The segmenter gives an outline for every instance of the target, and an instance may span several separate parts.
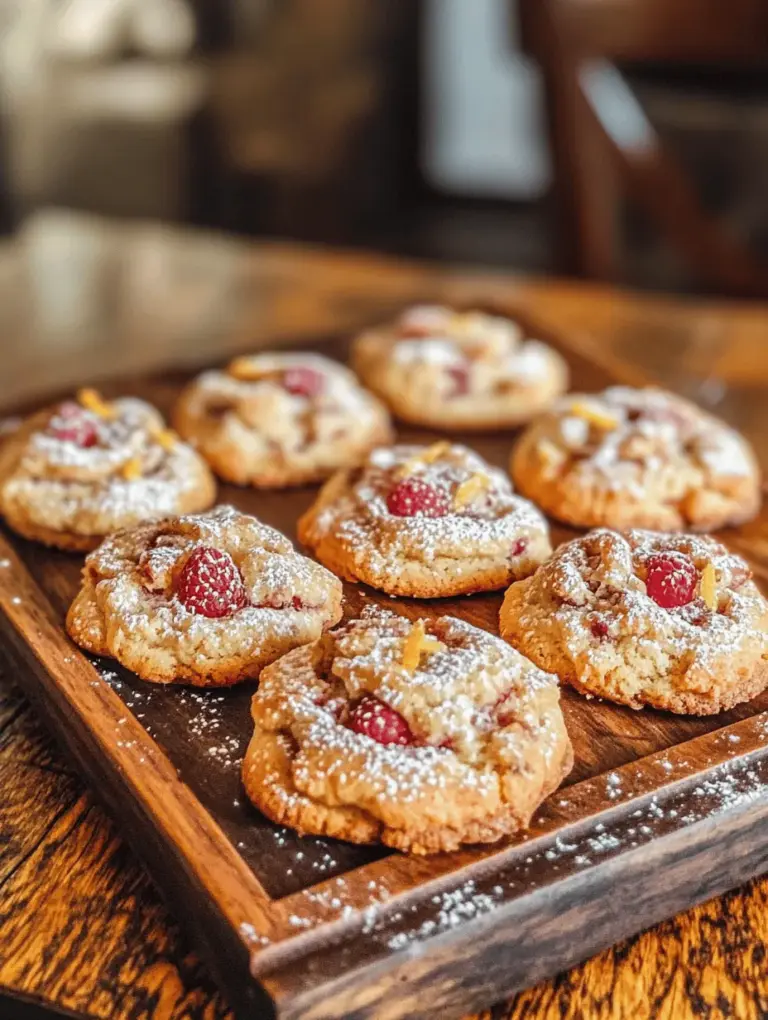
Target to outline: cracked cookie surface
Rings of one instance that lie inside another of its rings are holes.
[[[636,389],[616,385],[599,394],[566,396],[527,429],[512,452],[511,472],[517,488],[553,517],[581,527],[605,526],[619,529],[642,527],[663,530],[711,530],[752,519],[760,508],[760,475],[756,459],[747,441],[729,426],[684,399],[656,388]]]
[[[529,420],[567,389],[568,373],[566,363],[554,349],[537,340],[526,338],[523,329],[510,319],[478,312],[458,312],[442,306],[415,306],[390,325],[365,332],[355,341],[351,363],[363,382],[386,402],[395,415],[405,422],[443,429],[490,430],[508,428]]]
[[[262,667],[297,646],[316,640],[324,629],[340,620],[342,595],[340,581],[320,565],[296,553],[288,539],[274,529],[230,507],[220,507],[208,513],[171,518],[113,534],[85,560],[81,588],[67,615],[66,629],[76,643],[93,654],[112,657],[144,679],[160,683],[179,682],[202,686],[225,686],[256,677]]]
[[[254,732],[243,763],[243,783],[251,801],[273,821],[310,833],[365,843],[379,841],[404,851],[423,853],[453,850],[463,844],[496,841],[527,826],[538,804],[559,785],[572,766],[573,754],[560,708],[557,681],[489,633],[452,617],[412,622],[389,612],[370,607],[363,615],[324,635],[317,643],[290,653],[264,670],[252,704]]]
[[[337,474],[325,484],[312,507],[299,519],[298,536],[328,568],[345,579],[361,581],[390,594],[429,598],[497,589],[531,573],[551,552],[547,521],[531,503],[514,494],[506,475],[463,446],[442,442],[429,447],[399,446],[374,450],[360,468]]]
[[[768,604],[752,579],[748,564],[711,537],[634,530],[623,534],[601,528],[558,548],[551,559],[532,576],[509,587],[500,612],[500,634],[519,651],[578,690],[637,708],[647,705],[679,713],[713,714],[755,697],[768,686]]]
[[[174,412],[174,423],[180,434],[193,443],[220,477],[233,483],[268,488],[280,488],[324,480],[337,469],[357,464],[371,448],[390,441],[392,436],[388,412],[376,397],[362,389],[354,375],[343,366],[327,358],[307,353],[274,353],[235,358],[225,371],[208,371],[199,376],[181,393]]]
[[[68,550],[90,550],[114,530],[172,514],[207,509],[215,500],[216,484],[202,457],[165,427],[162,417],[152,406],[136,398],[122,398],[106,403],[94,391],[82,390],[77,401],[67,401],[29,417],[0,447],[0,511],[10,527],[25,537]]]

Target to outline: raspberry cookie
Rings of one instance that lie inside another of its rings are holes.
[[[0,447],[0,511],[10,527],[25,537],[67,550],[92,550],[104,536],[119,528],[172,514],[206,509],[214,502],[216,490],[214,478],[201,457],[167,428],[158,412],[146,402],[129,397],[106,403],[94,390],[81,390],[76,401],[68,401],[33,415]]]
[[[442,442],[429,447],[400,446],[374,450],[361,468],[336,474],[322,489],[315,503],[298,522],[299,537],[326,566],[345,579],[361,581],[395,596],[440,597],[501,588],[513,580],[530,575],[551,553],[547,522],[531,503],[514,495],[506,475],[465,447]]]
[[[206,371],[182,392],[176,407],[174,422],[180,434],[194,444],[221,478],[238,484],[269,488],[287,487],[323,480],[338,469],[358,464],[370,449],[392,439],[388,412],[376,398],[362,389],[350,370],[324,357],[303,353],[285,353],[236,358],[225,371]]]
[[[532,661],[588,695],[597,695],[637,709],[647,705],[679,713],[710,715],[757,696],[768,684],[768,604],[752,580],[748,565],[711,537],[678,535],[638,530],[621,533],[600,529],[558,548],[551,560],[529,578],[512,585],[505,596],[500,619],[501,635]]]
[[[379,841],[398,849],[422,854],[457,849],[461,844],[494,842],[525,827],[540,802],[561,783],[574,761],[560,706],[556,678],[546,674],[494,636],[452,617],[414,623],[383,610],[370,610],[309,646],[295,650],[264,670],[251,706],[255,730],[244,760],[243,781],[250,800],[273,821],[310,833],[364,843]]]
[[[755,457],[747,442],[735,431],[691,403],[662,390],[613,387],[597,395],[569,395],[529,427],[513,451],[511,470],[517,488],[553,516],[577,526],[646,527],[664,530],[711,530],[753,518],[760,507],[760,477]]]
[[[321,566],[296,553],[284,535],[231,507],[220,507],[210,513],[172,518],[114,534],[86,559],[80,591],[67,614],[67,630],[75,642],[91,653],[113,657],[144,679],[159,683],[181,682],[201,686],[225,686],[256,677],[263,666],[292,649],[317,639],[324,629],[340,620],[342,595],[340,582]]]
[[[367,386],[382,397],[398,418],[415,424],[444,429],[490,430],[507,428],[529,420],[568,388],[567,364],[553,349],[535,339],[526,339],[521,326],[508,319],[476,312],[460,313],[441,306],[421,306],[406,311],[394,324],[362,334],[353,346],[352,365]]]

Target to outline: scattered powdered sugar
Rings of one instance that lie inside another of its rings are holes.
[[[307,914],[298,908],[289,916],[289,925],[299,935],[330,918],[359,925],[359,932],[381,939],[388,949],[396,952],[491,914],[532,881],[541,868],[555,871],[596,866],[616,852],[635,849],[668,829],[697,822],[765,796],[767,786],[760,773],[747,764],[736,762],[720,768],[694,786],[693,797],[702,804],[680,815],[675,795],[653,795],[615,824],[598,823],[578,832],[571,826],[530,853],[514,855],[508,868],[489,885],[475,879],[434,895],[428,904],[397,907],[384,887],[373,882],[368,904],[351,903],[342,878],[333,887],[304,891]],[[240,740],[224,732],[221,712],[226,696],[182,688],[173,694],[181,704],[197,708],[190,724],[191,733],[208,745],[207,753],[226,769],[238,765],[247,736]],[[365,655],[340,656],[351,660],[347,673],[358,681],[374,667],[389,678],[396,655],[396,644],[379,639]],[[446,689],[453,682],[451,656],[441,652],[431,658],[448,660],[432,677],[429,668],[418,669],[411,678],[413,696],[446,700]],[[601,779],[608,800],[620,800],[631,796],[623,784],[623,773],[613,771]],[[318,878],[338,864],[331,848],[313,857],[311,866]],[[240,924],[241,937],[257,950],[270,944],[251,923]],[[138,707],[154,694],[153,690],[123,692],[128,708]],[[454,698],[457,719],[440,724],[455,725],[460,730],[467,725],[467,706]],[[117,672],[103,669],[102,678],[121,692],[125,688]],[[276,847],[285,847],[288,831],[277,827],[273,831]],[[408,785],[396,776],[392,796],[408,795]],[[667,777],[675,768],[670,759],[660,758],[656,763]],[[470,625],[443,617],[439,624],[457,625],[472,637]],[[721,739],[736,748],[741,739],[736,733],[724,733]],[[560,797],[558,807],[569,808],[572,800]],[[534,684],[549,682],[543,674],[534,678]],[[405,713],[408,701],[394,701]],[[390,689],[394,700],[399,694],[396,684]],[[325,913],[319,917],[313,911],[320,906]],[[505,653],[512,650],[498,641]],[[614,805],[613,809],[623,811],[623,805]],[[491,687],[496,680],[484,678]],[[394,748],[393,757],[403,750]]]
[[[621,840],[616,836],[609,833],[601,832],[595,836],[587,838],[587,845],[593,854],[597,854],[604,853],[621,847]]]
[[[612,772],[606,778],[606,796],[611,800],[615,800],[621,798],[622,794],[621,779],[618,773]]]
[[[757,771],[750,767],[749,763],[725,763],[716,769],[693,789],[694,797],[715,801],[716,810],[709,812],[705,809],[700,813],[694,811],[683,817],[683,823],[706,817],[708,813],[717,814],[763,798],[768,790],[768,782],[764,781]]]
[[[96,664],[102,680],[110,685],[120,696],[126,707],[130,709],[150,736],[159,737],[156,726],[149,723],[146,710],[153,705],[153,718],[158,719],[157,707],[171,700],[180,708],[184,710],[190,735],[195,739],[201,754],[205,755],[224,771],[230,771],[239,768],[248,739],[248,734],[236,734],[225,730],[225,710],[228,694],[211,691],[203,691],[183,686],[173,689],[137,682],[130,684],[116,671]],[[118,721],[118,728],[127,722],[124,718]],[[97,686],[100,681],[94,681],[92,685]]]
[[[239,927],[240,934],[247,943],[252,946],[264,947],[270,944],[271,940],[267,936],[260,934],[254,925],[248,922],[242,922]]]
[[[226,770],[238,769],[241,763],[248,737],[242,734],[223,731],[224,723],[223,708],[227,701],[228,694],[217,694],[210,691],[202,692],[189,688],[182,688],[179,694],[178,701],[181,706],[194,709],[194,714],[190,716],[188,725],[190,734],[197,739],[202,746],[203,753],[216,761],[219,766]]]
[[[498,894],[480,893],[476,890],[474,881],[470,880],[459,888],[441,893],[432,898],[432,905],[437,908],[434,917],[427,920],[414,930],[399,932],[388,939],[387,944],[390,949],[399,950],[406,948],[409,944],[452,929],[494,910],[500,901],[501,886]]]
[[[518,847],[508,851],[492,876],[475,877],[456,886],[440,890],[428,899],[393,896],[383,879],[371,879],[361,900],[360,882],[349,883],[341,876],[297,895],[287,924],[297,938],[320,925],[338,922],[344,925],[344,938],[368,937],[388,951],[417,951],[420,944],[466,924],[482,921],[550,875],[599,866],[615,854],[639,850],[650,841],[766,796],[768,766],[737,758],[713,770],[710,774],[674,783],[675,768],[689,769],[689,762],[663,754],[654,760],[669,785],[651,794],[635,793],[632,770],[618,769],[588,783],[601,784],[608,801],[626,793],[626,806],[616,804],[588,825],[577,821],[550,835],[533,833],[521,837]],[[194,724],[197,736],[217,738],[225,695],[179,689],[173,695],[196,708]],[[115,671],[104,670],[103,677],[125,697],[126,705],[141,708],[144,699],[155,697],[155,690],[128,690]],[[311,866],[318,879],[338,864],[332,843],[320,842],[319,852],[312,852]],[[286,873],[305,856],[304,851],[286,852],[291,830],[278,826],[271,830],[276,847],[286,854]],[[271,944],[254,923],[242,922],[239,934],[255,953]],[[561,809],[573,808],[576,818],[579,786],[556,802]],[[739,752],[740,734],[727,731],[712,737]],[[761,723],[768,734],[768,720]]]
[[[764,774],[748,762],[734,761],[719,766],[705,778],[641,799],[640,806],[607,823],[599,822],[584,827],[578,823],[568,830],[572,835],[558,834],[532,853],[517,852],[488,882],[471,881],[433,897],[427,907],[422,901],[392,912],[368,912],[363,931],[382,936],[389,950],[405,950],[419,942],[490,913],[533,886],[538,886],[545,874],[597,866],[609,856],[641,848],[651,840],[765,797],[768,787]],[[409,927],[408,916],[419,913],[419,923]],[[691,796],[702,805],[690,810]],[[689,807],[684,814],[680,809],[682,805]]]
[[[210,746],[207,752],[209,757],[214,757],[223,765],[230,768],[238,765],[242,757],[243,749],[242,742],[238,736],[230,734],[223,740],[221,744]]]

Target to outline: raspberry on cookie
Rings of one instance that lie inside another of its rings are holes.
[[[748,565],[713,538],[637,530],[620,533],[600,528],[557,549],[552,558],[531,577],[513,584],[506,593],[500,616],[500,634],[519,651],[578,690],[636,708],[646,705],[678,713],[712,715],[756,696],[768,686],[768,603],[752,580]]]
[[[399,446],[374,450],[359,469],[339,473],[326,483],[315,502],[299,521],[298,536],[326,566],[345,579],[361,581],[390,594],[429,598],[498,589],[530,573],[551,554],[547,521],[531,503],[514,495],[507,476],[465,447],[441,442],[429,447]]]
[[[25,537],[67,550],[90,550],[114,530],[172,514],[204,510],[213,504],[217,485],[208,467],[198,454],[166,427],[161,416],[152,406],[136,398],[122,398],[107,403],[93,390],[83,389],[74,399],[32,415],[0,447],[0,512],[10,527]]]
[[[221,478],[234,483],[262,488],[280,488],[324,480],[337,469],[356,465],[374,446],[391,441],[392,435],[388,412],[375,397],[361,388],[353,374],[341,364],[310,353],[280,353],[237,357],[225,371],[205,371],[182,392],[175,409],[174,422],[180,434],[192,443]]]
[[[529,420],[568,388],[568,370],[559,353],[540,341],[526,338],[522,327],[510,319],[478,312],[458,312],[443,306],[415,306],[401,315],[395,323],[363,333],[356,341],[352,353],[352,365],[367,387],[380,395],[397,417],[407,422],[442,429],[490,430],[508,428]]]
[[[755,457],[747,441],[724,423],[684,399],[656,388],[636,389],[616,385],[599,394],[566,396],[528,428],[512,452],[511,473],[518,489],[554,517],[581,527],[603,526],[615,528],[644,527],[662,530],[711,530],[752,519],[760,507],[760,475]]]
[[[179,682],[200,686],[226,686],[257,676],[261,668],[297,646],[313,641],[341,618],[342,584],[323,567],[296,553],[283,534],[230,507],[219,507],[209,513],[175,517],[114,534],[86,558],[80,590],[68,613],[66,627],[73,640],[88,652],[114,658],[145,680],[161,683]]]
[[[535,809],[571,770],[573,755],[560,707],[556,678],[549,676],[494,636],[454,617],[412,621],[373,607],[355,619],[330,632],[314,644],[291,652],[264,670],[252,704],[254,732],[243,763],[243,782],[250,800],[272,820],[300,831],[362,843],[381,842],[398,849],[421,854],[453,850],[464,844],[494,842],[527,826]]]

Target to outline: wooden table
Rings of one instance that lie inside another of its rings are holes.
[[[750,436],[768,469],[768,355],[768,308],[648,298],[585,285],[392,262],[375,256],[314,251],[280,244],[246,245],[146,226],[119,227],[88,220],[48,215],[30,224],[18,240],[0,251],[1,406],[100,376],[166,364],[203,362],[258,345],[354,329],[413,300],[490,301],[511,298],[550,329],[569,331],[580,347],[639,382],[653,377],[716,409]],[[0,687],[0,1017],[30,1019],[57,1010],[69,1015],[127,1020],[216,1020],[230,1016],[227,1006],[112,825],[47,736],[5,670]],[[680,916],[492,1009],[483,1019],[627,1018],[642,1020],[765,1016],[768,1011],[768,972],[764,964],[768,942],[768,881],[761,881]]]

